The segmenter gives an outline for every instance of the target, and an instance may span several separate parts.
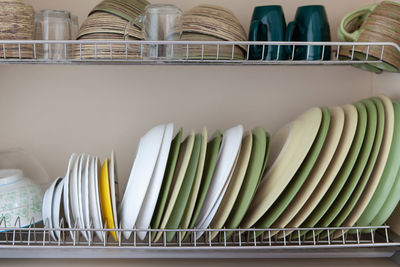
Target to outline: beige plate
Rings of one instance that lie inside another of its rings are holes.
[[[260,184],[247,214],[242,223],[242,228],[249,228],[255,224],[271,206],[283,191],[290,181],[305,158],[312,145],[319,130],[322,118],[322,110],[319,108],[313,108],[302,114],[297,120],[284,127],[276,134],[271,139],[271,151],[270,162],[274,162],[263,179]]]
[[[344,127],[341,137],[334,156],[329,165],[329,166],[317,187],[313,193],[302,208],[295,217],[287,226],[291,228],[295,228],[299,227],[317,206],[327,191],[334,180],[345,160],[352,144],[356,131],[358,120],[358,116],[357,109],[352,105],[347,105],[343,107],[345,116]]]
[[[253,137],[251,132],[248,132],[243,139],[242,144],[241,150],[239,156],[232,178],[228,186],[228,188],[216,213],[210,225],[211,229],[221,229],[224,225],[234,205],[240,190],[246,173],[250,158],[253,139],[251,138]],[[218,235],[218,232],[212,232],[212,239]]]
[[[173,180],[171,186],[171,191],[168,196],[167,201],[168,204],[165,210],[161,224],[160,229],[165,229],[168,221],[171,214],[177,198],[187,169],[192,152],[194,144],[195,138],[195,133],[192,129],[191,133],[183,143],[179,153],[178,161],[176,166]],[[157,242],[162,235],[162,232],[159,232],[155,238],[153,242]]]
[[[303,207],[318,186],[332,159],[338,146],[344,127],[345,117],[343,108],[339,107],[335,107],[330,109],[331,120],[327,136],[316,162],[306,180],[299,191],[284,212],[274,224],[271,228],[285,228]],[[280,233],[279,237],[283,237],[283,233]],[[286,235],[291,234],[288,231]]]
[[[374,167],[373,171],[363,192],[360,198],[350,214],[347,218],[343,223],[342,226],[353,226],[357,221],[362,214],[365,209],[368,205],[378,185],[383,173],[389,153],[392,141],[394,128],[394,110],[392,102],[388,97],[384,96],[379,96],[379,99],[384,103],[385,114],[384,133],[381,146],[377,160]],[[335,233],[334,238],[342,236],[342,231],[340,231]]]

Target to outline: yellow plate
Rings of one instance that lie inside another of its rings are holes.
[[[109,175],[108,168],[109,160],[107,157],[102,167],[101,172],[101,174],[99,186],[100,193],[101,209],[103,220],[106,224],[106,228],[109,229],[113,229],[117,228],[115,226],[113,214],[112,203],[110,190],[109,179]],[[118,241],[117,237],[116,232],[113,231],[109,233],[113,236],[113,237],[115,241]]]

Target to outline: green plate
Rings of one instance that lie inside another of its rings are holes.
[[[389,155],[389,159],[386,165],[382,179],[384,182],[380,182],[377,190],[367,208],[368,212],[364,212],[363,216],[374,216],[374,218],[364,225],[381,226],[386,222],[397,206],[400,200],[400,161],[398,160],[400,156],[400,103],[394,102],[395,120],[395,124],[392,147]],[[395,180],[391,186],[390,183],[391,179]],[[383,202],[383,204],[379,204]]]
[[[170,152],[168,157],[166,169],[164,175],[163,181],[160,192],[157,202],[154,214],[152,218],[151,227],[153,229],[159,229],[161,221],[166,204],[167,199],[170,189],[178,157],[179,152],[181,145],[183,133],[183,128],[179,132],[173,140],[171,144]]]
[[[263,127],[258,127],[252,130],[253,138],[252,150],[249,163],[243,183],[236,201],[228,218],[225,225],[225,228],[230,229],[235,229],[239,226],[247,211],[253,198],[257,188],[260,182],[264,164],[267,160],[269,153],[269,143],[270,138]],[[230,236],[234,233],[227,233],[227,236]]]
[[[363,143],[366,131],[367,123],[367,113],[365,105],[361,103],[354,104],[357,109],[358,115],[358,121],[356,133],[352,144],[349,152],[335,180],[331,186],[326,194],[312,213],[308,217],[302,225],[301,228],[313,228],[317,223],[326,213],[333,203],[345,184],[355,164]],[[304,235],[308,231],[302,231],[300,235]]]
[[[192,152],[187,170],[186,170],[184,179],[177,198],[171,214],[166,226],[166,229],[177,229],[180,225],[190,194],[192,189],[193,183],[196,173],[200,155],[202,136],[201,134],[196,134],[195,140]],[[166,236],[169,243],[175,236],[176,232],[167,232]]]
[[[189,228],[191,230],[194,226],[196,221],[202,207],[210,185],[212,177],[214,173],[222,139],[222,135],[220,131],[217,131],[213,139],[209,143],[207,147],[206,159],[205,160],[204,170],[200,187],[199,194],[197,198],[196,205],[194,210]],[[188,234],[186,237],[187,238]]]
[[[382,141],[384,132],[385,120],[385,112],[384,107],[382,101],[377,98],[373,98],[377,111],[378,117],[377,121],[376,132],[372,149],[369,154],[369,158],[361,177],[358,183],[346,204],[338,215],[332,223],[331,226],[341,226],[353,209],[357,203],[364,189],[367,184],[373,170],[380,151]]]
[[[360,154],[358,156],[357,161],[345,185],[337,197],[335,201],[321,220],[317,223],[317,227],[327,227],[333,225],[333,222],[340,213],[345,206],[347,202],[352,199],[352,195],[356,188],[366,167],[368,169],[367,165],[370,155],[374,145],[375,137],[377,130],[377,109],[373,101],[368,99],[363,101],[363,102],[367,108],[368,116],[367,130],[366,133]],[[317,235],[323,231],[316,231]],[[323,233],[322,238],[327,234],[328,233]]]
[[[315,140],[311,148],[303,162],[292,179],[289,184],[271,207],[257,223],[256,222],[255,228],[260,229],[267,229],[271,227],[281,215],[282,213],[286,212],[290,212],[290,209],[287,209],[291,202],[295,197],[306,180],[312,169],[317,160],[327,136],[330,124],[330,113],[329,109],[324,107],[322,110],[323,115],[319,131]],[[263,233],[260,232],[256,234],[258,236]]]

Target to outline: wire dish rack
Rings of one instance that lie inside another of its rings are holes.
[[[0,224],[0,258],[7,258],[324,258],[339,257],[343,258],[374,257],[392,257],[400,248],[400,242],[397,236],[391,232],[389,226],[373,227],[350,227],[271,229],[182,229],[148,230],[135,229],[129,230],[123,229],[98,229],[66,228],[62,227],[52,228],[45,227],[42,222],[25,227],[15,226],[9,228],[6,224],[6,220],[2,220]],[[122,233],[127,231],[131,233],[129,240],[122,238]],[[162,237],[155,243],[153,238],[158,232]],[[341,233],[339,238],[333,239],[334,233]],[[139,233],[145,233],[145,238],[140,240]],[[172,240],[168,238],[172,232],[174,236]],[[20,225],[18,218],[14,225]],[[305,232],[309,233],[306,235],[300,235]],[[283,234],[278,237],[277,233]]]
[[[54,41],[25,40],[21,41],[13,40],[0,40],[0,63],[79,64],[205,64],[250,65],[340,65],[371,64],[382,63],[386,58],[400,56],[400,48],[397,44],[385,42],[379,43],[314,42],[239,42],[217,41],[134,41],[105,40]],[[256,49],[259,53],[259,59],[253,59],[249,51]],[[281,59],[281,51],[286,51],[287,58]],[[321,57],[316,57],[314,51],[319,51]],[[265,59],[268,54],[269,60]]]

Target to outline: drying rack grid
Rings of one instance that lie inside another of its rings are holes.
[[[370,64],[382,63],[385,58],[394,54],[400,53],[400,48],[396,43],[381,42],[368,43],[330,42],[247,42],[209,41],[147,41],[101,40],[91,41],[87,40],[71,41],[11,40],[0,40],[0,63],[57,64],[192,64],[248,65],[339,65]],[[260,59],[251,60],[249,50],[258,48]],[[280,51],[291,51],[287,59],[280,59]],[[172,56],[159,56],[158,51],[168,51]],[[268,61],[264,59],[267,53],[273,52]],[[316,50],[322,57],[317,59],[313,54]],[[152,56],[148,56],[151,49],[157,51]],[[237,57],[237,52],[242,53],[243,57]],[[326,54],[332,54],[328,61]],[[298,57],[299,50],[303,56]]]

